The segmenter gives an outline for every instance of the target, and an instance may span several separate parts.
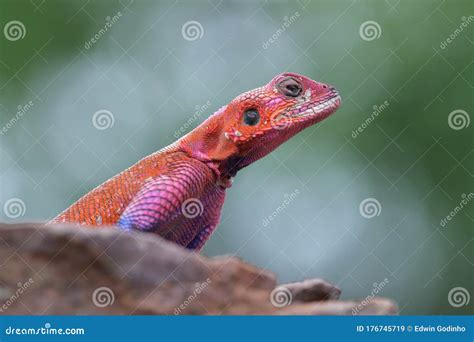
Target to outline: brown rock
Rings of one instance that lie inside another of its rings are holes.
[[[298,301],[307,302],[329,300],[338,299],[341,293],[341,290],[324,280],[320,279],[310,279],[302,282],[291,283],[282,285],[280,286],[287,288],[291,292],[293,301]]]
[[[46,226],[39,224],[20,224],[12,225],[0,224],[0,314],[218,314],[325,314],[394,314],[397,310],[395,304],[388,299],[374,298],[364,306],[358,301],[336,301],[340,293],[339,289],[322,280],[316,279],[284,285],[286,292],[279,303],[275,275],[245,263],[234,257],[208,258],[175,245],[153,234],[141,233],[128,234],[111,227],[93,229],[69,225]],[[291,299],[285,302],[285,294]]]

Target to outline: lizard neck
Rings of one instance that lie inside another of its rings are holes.
[[[224,126],[225,118],[222,117],[224,113],[225,107],[223,107],[197,127],[189,133],[176,142],[177,148],[187,154],[191,157],[201,161],[207,165],[216,175],[217,183],[224,188],[229,188],[232,184],[232,179],[238,171],[234,166],[234,161],[239,158],[239,149],[232,140],[228,139],[225,135]]]

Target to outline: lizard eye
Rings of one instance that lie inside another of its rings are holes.
[[[302,92],[303,91],[302,86],[296,79],[292,78],[286,78],[277,84],[277,87],[280,92],[284,95],[290,97],[295,97],[299,96]]]
[[[251,126],[257,125],[260,119],[260,116],[256,109],[249,109],[244,112],[244,116],[243,119],[245,124]]]

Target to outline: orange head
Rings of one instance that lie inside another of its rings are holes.
[[[210,117],[198,127],[178,142],[179,146],[193,156],[208,163],[213,163],[224,177],[232,177],[240,169],[261,158],[269,153],[300,131],[324,119],[334,112],[340,106],[341,100],[339,95],[334,87],[314,81],[304,76],[293,73],[283,73],[275,77],[266,85],[244,93],[237,97]]]

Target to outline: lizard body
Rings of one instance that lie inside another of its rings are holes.
[[[51,221],[51,223],[72,222],[93,226],[115,225],[124,230],[137,230],[156,233],[180,245],[191,249],[200,250],[218,225],[221,209],[224,202],[226,189],[230,187],[237,171],[263,157],[305,128],[319,122],[334,112],[340,106],[340,98],[335,88],[294,73],[285,73],[276,76],[265,86],[243,93],[212,115],[192,131],[174,143],[146,157],[88,193]]]

